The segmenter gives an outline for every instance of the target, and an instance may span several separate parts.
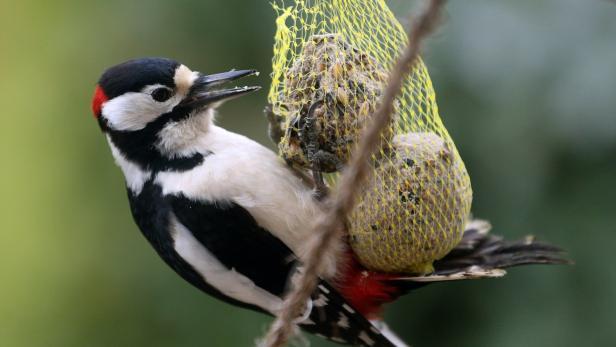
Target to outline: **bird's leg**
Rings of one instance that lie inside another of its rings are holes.
[[[319,135],[317,129],[317,118],[315,115],[316,110],[323,104],[323,101],[317,101],[311,105],[306,115],[305,120],[302,125],[301,134],[301,141],[305,144],[307,157],[310,163],[313,177],[315,184],[315,196],[317,200],[321,200],[328,195],[329,190],[324,181],[322,173],[322,164],[321,160],[323,156],[316,153],[324,153],[323,151],[319,151]]]
[[[337,156],[329,152],[321,150],[319,150],[314,154],[314,158],[319,162],[321,168],[327,168],[326,171],[342,171],[343,167],[343,163],[339,159]]]
[[[320,163],[320,167],[325,171],[329,172],[336,171],[342,171],[343,165],[342,161],[334,154],[330,152],[320,150],[314,155]],[[331,93],[326,93],[325,95],[324,102],[327,106],[327,110],[336,110],[339,117],[343,117],[345,111],[343,106],[337,102],[335,96]]]
[[[271,104],[267,104],[263,111],[268,121],[268,135],[275,145],[279,145],[283,137],[286,136],[290,138],[293,137],[293,131],[297,134],[297,130],[293,130],[297,128],[297,124],[299,117],[295,117],[291,122],[287,130],[287,134],[285,135],[284,127],[283,123],[284,119],[283,117],[273,112],[273,108]],[[300,179],[306,184],[312,187],[314,186],[313,178],[309,176],[305,171],[287,162],[288,166],[292,173]]]
[[[283,120],[282,116],[275,114],[273,110],[273,105],[269,104],[264,107],[264,113],[268,122],[268,134],[271,140],[277,145],[279,144],[284,134],[284,132],[282,128],[282,124]]]

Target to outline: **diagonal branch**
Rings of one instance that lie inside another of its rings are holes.
[[[409,42],[390,74],[390,78],[379,108],[375,114],[372,123],[367,127],[347,169],[343,172],[337,185],[338,189],[331,202],[331,207],[316,224],[305,259],[304,270],[294,288],[287,297],[282,309],[265,338],[264,347],[281,347],[286,344],[294,329],[294,320],[304,306],[317,284],[319,271],[325,258],[323,255],[333,251],[342,233],[344,221],[355,205],[359,187],[368,179],[370,172],[369,160],[378,149],[382,132],[391,123],[395,99],[399,96],[404,80],[412,70],[417,60],[422,42],[431,32],[438,20],[440,12],[446,0],[430,0],[426,9],[412,26],[409,33]]]

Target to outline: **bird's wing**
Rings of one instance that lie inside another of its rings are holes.
[[[181,196],[170,196],[170,202],[175,219],[174,236],[177,252],[202,275],[205,281],[222,293],[237,301],[249,303],[248,307],[255,306],[272,315],[280,305],[287,288],[287,280],[296,268],[297,259],[285,244],[266,230],[259,226],[251,214],[239,205],[232,202],[209,202],[192,200]],[[304,319],[298,319],[297,323],[306,331],[322,336],[336,342],[355,345],[387,347],[394,346],[365,318],[348,304],[344,298],[330,285],[324,281],[320,282],[307,306],[311,311],[306,313]]]
[[[242,297],[241,290],[253,291],[258,289],[264,291],[265,296],[270,296],[262,303],[257,299],[256,305],[269,312],[273,309],[271,301],[284,295],[288,274],[295,268],[295,257],[289,249],[273,235],[257,225],[253,217],[243,208],[233,202],[208,202],[189,199],[181,196],[169,197],[173,212],[178,224],[175,233],[176,245],[179,238],[184,237],[186,245],[197,244],[195,248],[201,247],[200,252],[185,247],[177,252],[200,272],[206,282],[215,287],[229,285],[229,288],[217,288],[224,293],[233,293]],[[206,267],[212,263],[218,263],[214,270]],[[228,276],[227,281],[220,280],[220,276]],[[181,231],[188,234],[182,236]],[[239,288],[234,286],[247,287],[249,288]]]

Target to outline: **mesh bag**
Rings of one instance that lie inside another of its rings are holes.
[[[273,113],[279,116],[284,134],[279,144],[280,155],[290,164],[298,168],[318,170],[327,174],[328,183],[335,185],[337,173],[344,168],[364,127],[377,108],[391,68],[407,41],[406,33],[383,0],[277,0],[273,5],[277,15],[271,88],[268,97]],[[459,242],[471,206],[472,196],[469,176],[452,140],[439,117],[433,88],[425,65],[420,60],[404,84],[401,95],[396,101],[393,121],[382,135],[380,150],[372,159],[373,174],[371,180],[363,187],[358,204],[348,221],[349,242],[361,263],[369,269],[388,272],[429,273],[432,269],[432,262],[444,256]]]

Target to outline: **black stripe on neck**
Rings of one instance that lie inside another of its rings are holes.
[[[99,117],[99,123],[103,131],[109,135],[113,143],[128,160],[139,165],[141,169],[154,172],[161,171],[187,171],[203,163],[204,158],[214,153],[211,152],[201,153],[197,153],[187,156],[170,158],[164,155],[157,149],[155,144],[158,140],[158,133],[170,122],[176,122],[188,118],[191,111],[177,106],[173,111],[163,115],[140,130],[132,131],[121,131],[112,129],[104,117]]]

